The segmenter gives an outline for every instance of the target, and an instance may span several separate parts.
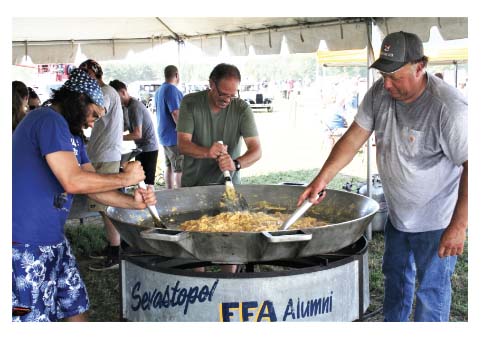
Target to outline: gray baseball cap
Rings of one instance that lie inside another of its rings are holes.
[[[386,73],[391,73],[396,71],[409,62],[421,59],[424,55],[424,51],[422,42],[416,34],[401,31],[389,34],[384,39],[381,46],[379,58],[369,67],[374,68]]]

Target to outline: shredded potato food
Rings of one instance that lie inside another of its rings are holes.
[[[272,210],[285,211],[287,210],[286,207],[283,207],[275,205],[266,201],[260,201],[255,204],[255,208],[260,209],[267,209]]]
[[[224,198],[234,202],[238,200],[238,198],[236,194],[236,192],[233,186],[226,185],[225,187],[225,191],[223,194]]]
[[[277,212],[272,215],[260,212],[249,212],[243,211],[241,212],[227,212],[221,213],[215,216],[209,216],[205,215],[198,219],[185,221],[180,226],[182,230],[189,231],[212,232],[249,232],[272,231],[279,230],[282,224],[290,215]],[[300,217],[291,227],[295,228],[319,227],[328,224],[311,217]]]

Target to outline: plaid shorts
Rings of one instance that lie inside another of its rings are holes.
[[[11,321],[55,321],[84,313],[89,309],[89,300],[86,287],[80,276],[75,257],[72,254],[69,242],[65,239],[62,243],[54,245],[45,245],[41,246],[25,244],[13,244],[12,249],[12,307],[25,307],[32,310],[23,316],[13,316]]]

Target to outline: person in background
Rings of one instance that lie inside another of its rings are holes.
[[[106,112],[104,116],[96,122],[92,129],[87,148],[87,152],[96,172],[104,174],[119,174],[123,136],[123,114],[120,98],[116,90],[103,82],[103,69],[95,60],[89,59],[80,64],[79,68],[85,71],[92,79],[96,80],[102,91]],[[99,211],[102,217],[106,231],[108,245],[100,256],[92,255],[91,258],[100,258],[103,260],[89,266],[89,269],[97,271],[109,269],[118,268],[119,264],[121,239],[119,233],[105,213],[106,206],[95,201],[89,201],[89,211]]]
[[[388,217],[384,232],[385,246],[382,268],[385,279],[385,289],[383,310],[385,321],[409,321],[415,292],[416,302],[414,321],[449,321],[451,294],[451,278],[458,255],[462,254],[466,237],[468,209],[468,179],[467,100],[459,91],[426,71],[428,59],[424,54],[423,44],[417,35],[405,32],[395,32],[386,36],[382,43],[379,59],[370,67],[379,70],[381,78],[374,83],[365,96],[351,126],[334,147],[319,173],[299,197],[298,206],[306,199],[317,204],[327,195],[317,196],[341,169],[349,163],[363,144],[375,131],[377,163],[388,207]]]
[[[39,107],[40,107],[41,103],[40,99],[36,92],[35,92],[33,88],[29,87],[28,86],[29,97],[28,101],[28,105],[29,111],[33,110]]]
[[[331,142],[332,147],[340,137],[346,132],[348,125],[346,117],[348,113],[346,100],[342,95],[338,95],[333,98],[333,102],[328,105],[326,113],[326,119],[322,119],[322,123],[324,123],[328,130]]]
[[[443,80],[444,80],[444,78],[443,73],[439,72],[438,72],[434,74],[435,76]]]
[[[69,78],[59,90],[54,90],[48,106],[39,108],[31,112],[19,124],[13,134],[12,143],[12,321],[86,321],[86,313],[89,308],[89,298],[69,243],[64,233],[64,226],[71,207],[73,194],[88,194],[91,198],[108,205],[132,209],[143,209],[156,202],[154,191],[137,189],[132,196],[121,193],[115,189],[135,184],[144,179],[144,172],[137,161],[125,165],[123,173],[105,175],[96,173],[88,158],[81,135],[83,128],[90,127],[104,115],[103,95],[96,81],[92,79],[82,70],[74,69]]]
[[[14,131],[17,126],[27,113],[28,102],[29,98],[29,92],[27,86],[23,82],[19,81],[12,81],[12,131]]]
[[[179,111],[180,106],[183,95],[180,90],[176,87],[180,82],[179,73],[177,67],[173,65],[167,65],[164,70],[165,81],[155,93],[155,101],[159,140],[163,147],[165,156],[166,170],[165,179],[167,189],[177,188],[181,187],[182,168],[183,162],[183,156],[179,151],[177,144],[177,132],[176,127],[178,123]]]
[[[141,163],[144,169],[146,177],[145,184],[154,185],[158,153],[158,144],[154,127],[150,113],[146,107],[138,100],[130,96],[127,90],[127,86],[122,82],[118,80],[113,80],[108,84],[118,92],[123,107],[127,109],[126,113],[128,130],[130,133],[123,136],[124,141],[133,140],[137,148],[143,151],[134,158]]]
[[[262,151],[257,129],[253,114],[249,104],[237,96],[241,76],[238,68],[233,65],[221,63],[214,68],[209,77],[210,89],[186,95],[181,102],[178,125],[178,144],[180,152],[184,155],[182,182],[182,187],[202,186],[212,184],[224,184],[223,171],[233,172],[232,180],[235,185],[240,183],[240,170],[249,167],[261,158]],[[228,265],[221,269],[226,272],[234,272],[236,266]],[[241,139],[242,137],[247,149],[245,153],[241,155]]]

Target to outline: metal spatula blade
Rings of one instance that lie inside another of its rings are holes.
[[[151,205],[147,207],[150,213],[153,218],[154,223],[155,227],[166,229],[167,228],[165,224],[163,223],[162,222],[159,216],[157,209],[155,205]],[[138,183],[138,185],[139,187],[147,190],[147,186],[144,181],[142,181]]]
[[[223,171],[225,183],[225,191],[221,199],[221,206],[230,212],[235,212],[239,211],[248,210],[248,204],[245,198],[242,196],[235,190],[229,170]],[[223,141],[217,141],[218,143],[223,144]]]
[[[307,199],[306,199],[299,208],[295,210],[295,211],[282,225],[280,229],[281,230],[286,230],[300,218],[313,204]],[[318,197],[319,197],[325,192],[324,188],[322,191],[318,193]]]
[[[153,219],[154,225],[159,228],[167,229],[166,225],[162,222],[160,218],[156,207],[154,206],[148,206],[148,209]],[[133,158],[137,155],[143,151],[139,149],[136,149],[123,156],[121,160],[122,163],[130,161]],[[147,190],[147,186],[144,181],[142,181],[138,183],[139,187]],[[122,171],[123,169],[121,166],[120,170]]]
[[[243,211],[248,210],[248,204],[245,198],[236,191],[232,182],[231,177],[229,171],[223,172],[225,179],[225,191],[221,199],[221,206],[227,210],[227,211],[232,212]]]

